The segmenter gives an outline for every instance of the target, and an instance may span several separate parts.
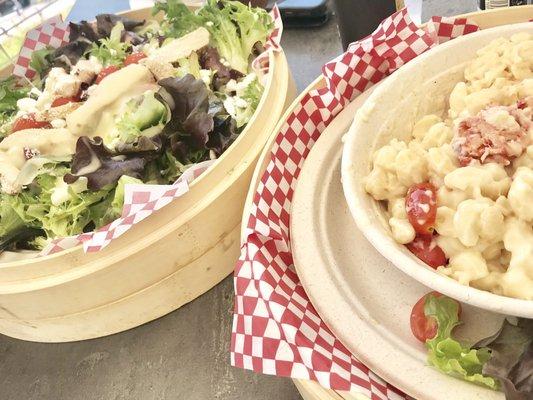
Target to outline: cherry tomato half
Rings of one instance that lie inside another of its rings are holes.
[[[433,232],[435,223],[437,208],[437,199],[436,188],[430,183],[420,183],[412,186],[408,192],[405,201],[406,210],[409,221],[417,233],[421,235],[431,235]]]
[[[12,128],[12,132],[28,129],[35,129],[39,128],[48,129],[53,127],[48,121],[39,121],[35,119],[35,114],[31,113],[30,114],[24,115],[16,119],[13,124]]]
[[[146,58],[147,56],[145,53],[141,52],[138,52],[130,54],[125,58],[123,65],[126,66],[132,64],[136,64],[142,59]]]
[[[98,84],[106,77],[111,74],[119,70],[120,68],[114,65],[110,65],[110,66],[103,68],[97,76],[95,83]]]
[[[433,339],[437,333],[438,328],[436,320],[432,317],[427,317],[425,314],[425,303],[428,296],[440,297],[444,296],[441,293],[433,291],[433,292],[428,293],[419,299],[413,308],[410,317],[410,325],[413,335],[420,341],[424,343],[428,340]],[[458,308],[458,318],[460,319],[462,312],[461,304],[457,302]]]
[[[78,95],[74,96],[68,97],[61,97],[57,98],[52,102],[51,107],[55,107],[62,106],[69,103],[76,102],[80,102],[81,100],[80,96]]]
[[[434,236],[416,236],[413,242],[407,244],[406,247],[418,258],[433,268],[436,268],[440,266],[446,265],[447,261],[446,256],[444,252],[437,244]]]

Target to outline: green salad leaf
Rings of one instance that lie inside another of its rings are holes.
[[[256,43],[264,44],[273,27],[273,22],[271,17],[264,9],[251,7],[238,1],[231,1],[207,0],[206,4],[195,13],[190,10],[179,0],[169,0],[156,3],[152,12],[156,14],[161,11],[166,15],[161,28],[168,36],[179,37],[200,27],[205,27],[210,33],[212,41],[223,58],[230,64],[232,68],[242,73],[246,73],[249,68],[249,59]]]
[[[109,38],[102,38],[93,43],[89,51],[89,54],[95,56],[104,66],[115,65],[120,65],[125,58],[130,47],[130,44],[121,41],[122,32],[124,31],[124,24],[121,22],[117,22],[111,31]]]
[[[16,78],[12,76],[2,80],[0,80],[0,136],[3,137],[8,133],[10,124],[17,111],[17,101],[27,96],[30,89],[27,87],[18,86]]]
[[[497,334],[483,340],[475,345],[490,348],[493,357],[483,366],[483,374],[499,379],[506,396],[506,400],[525,400],[533,398],[533,320],[525,319],[520,319],[512,322],[506,319],[503,324],[501,329]]]
[[[43,76],[45,72],[51,68],[51,64],[50,58],[55,53],[55,49],[50,47],[46,47],[39,50],[34,50],[32,53],[30,63],[30,67],[34,69],[40,75],[38,76]]]
[[[141,136],[151,137],[159,133],[163,130],[164,126],[167,121],[167,109],[165,105],[155,98],[153,91],[147,91],[142,95],[129,101],[126,106],[126,112],[122,115],[117,123],[118,135],[118,140],[122,143],[133,143]]]
[[[436,336],[432,339],[425,342],[428,349],[428,362],[442,372],[449,375],[496,390],[499,386],[498,381],[492,377],[487,376],[483,374],[483,366],[491,357],[491,353],[489,349],[484,347],[477,349],[471,347],[456,340],[452,336],[452,332],[455,327],[460,324],[458,316],[458,302],[445,296],[439,297],[430,295],[426,297],[425,308],[425,316],[434,318],[437,321],[438,329]]]
[[[161,11],[164,15],[164,19],[161,24],[161,29],[165,34],[165,36],[178,38],[194,30],[203,25],[203,19],[190,10],[181,0],[169,0],[165,1],[157,1],[152,8],[152,15],[156,15]]]
[[[207,0],[207,3],[198,11],[198,15],[202,17],[205,21],[204,26],[209,31],[214,42],[221,56],[230,64],[232,68],[242,73],[247,73],[249,68],[249,60],[253,47],[257,42],[261,43],[265,43],[269,33],[273,27],[273,23],[271,18],[265,10],[251,7],[237,1],[226,1],[220,2],[216,0]]]
[[[99,190],[87,191],[87,182],[81,179],[71,184],[66,184],[62,178],[70,171],[66,163],[56,163],[51,161],[43,166],[33,183],[16,195],[0,194],[0,241],[10,237],[24,229],[34,229],[44,235],[44,239],[37,239],[29,240],[31,246],[39,248],[46,244],[46,238],[65,237],[78,234],[88,230],[96,229],[110,222],[120,216],[123,202],[123,185],[127,183],[137,183],[142,181],[122,175],[116,188],[111,184]]]
[[[178,60],[179,67],[177,69],[177,77],[183,77],[188,74],[193,75],[195,79],[201,79],[200,72],[201,66],[200,66],[198,54],[196,52],[192,52],[189,57]]]

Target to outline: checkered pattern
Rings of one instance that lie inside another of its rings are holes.
[[[43,256],[55,253],[83,244],[85,252],[95,252],[105,248],[112,240],[121,236],[133,226],[146,218],[156,211],[164,207],[177,198],[189,191],[189,184],[203,173],[213,164],[215,160],[210,160],[195,165],[186,170],[178,180],[172,185],[157,185],[129,184],[125,186],[124,203],[121,217],[94,232],[86,233],[71,237],[54,239],[39,255]]]
[[[474,32],[480,28],[474,23],[465,18],[458,18],[434,16],[427,24],[426,29],[436,43],[442,43],[459,36]]]
[[[262,373],[301,379],[313,379],[326,388],[359,392],[373,399],[406,399],[405,395],[376,376],[350,353],[331,332],[318,315],[308,298],[294,269],[291,248],[289,226],[291,201],[301,167],[315,142],[334,117],[351,101],[368,88],[410,60],[439,43],[439,37],[444,34],[443,19],[434,22],[435,35],[419,28],[409,19],[405,9],[385,19],[371,36],[350,45],[348,51],[323,67],[326,88],[306,93],[281,127],[271,151],[271,159],[261,179],[254,197],[243,239],[241,255],[235,269],[235,309],[232,332],[231,365]],[[472,24],[459,20],[457,28],[453,27],[450,32],[456,35],[468,33]],[[453,19],[446,19],[447,24],[454,24]]]
[[[261,54],[253,61],[252,66],[254,70],[259,71],[268,72],[269,64],[269,55],[270,51],[277,52],[281,51],[281,46],[280,44],[283,31],[283,25],[280,12],[278,6],[275,4],[270,13],[271,16],[274,22],[274,28],[266,42],[264,46],[266,51]]]
[[[57,48],[68,42],[69,34],[69,30],[68,23],[63,22],[61,16],[56,16],[46,21],[38,27],[31,30],[27,33],[13,70],[13,75],[24,77],[31,79],[35,76],[36,71],[30,67],[31,56],[33,51],[42,49],[48,46]]]

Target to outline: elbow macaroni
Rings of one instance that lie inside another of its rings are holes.
[[[404,141],[394,139],[376,151],[373,157],[373,168],[365,183],[366,191],[377,200],[387,201],[390,227],[393,238],[399,243],[406,244],[414,240],[415,232],[408,219],[405,208],[405,196],[411,185],[430,181],[437,189],[437,209],[435,229],[438,234],[437,241],[449,260],[448,265],[438,268],[439,272],[463,284],[511,297],[533,300],[533,120],[527,132],[529,142],[525,151],[507,167],[491,162],[460,167],[457,156],[451,144],[457,125],[465,118],[474,116],[487,107],[496,105],[509,106],[533,94],[533,36],[527,33],[514,35],[510,39],[500,38],[478,51],[477,56],[465,69],[463,82],[459,82],[450,94],[448,116],[444,120],[436,115],[423,116],[414,126],[410,140]],[[516,120],[504,109],[487,114],[487,121],[494,126],[509,130],[517,129]]]

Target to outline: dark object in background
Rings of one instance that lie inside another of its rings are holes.
[[[264,8],[267,6],[268,0],[238,0],[241,2],[246,4],[250,4],[254,7],[260,7]]]
[[[481,10],[482,9],[492,9],[504,7],[517,6],[531,4],[533,4],[532,0],[480,0],[479,2]]]
[[[285,27],[292,28],[305,28],[321,26],[328,20],[329,12],[327,5],[328,0],[279,0],[277,3]],[[270,9],[276,1],[269,1],[267,8]]]
[[[395,12],[396,8],[395,0],[333,0],[338,22],[341,39],[344,50],[346,50],[349,44],[365,37],[372,33],[377,27],[381,21]]]
[[[24,8],[30,5],[30,0],[0,0],[0,15],[6,15],[12,12],[17,10],[17,8]]]

